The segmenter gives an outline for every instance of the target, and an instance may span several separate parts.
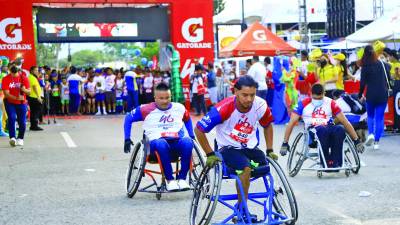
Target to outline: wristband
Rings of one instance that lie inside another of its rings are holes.
[[[206,154],[207,157],[215,155],[215,152],[213,151],[211,152]]]

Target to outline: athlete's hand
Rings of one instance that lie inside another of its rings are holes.
[[[358,138],[357,140],[353,140],[354,145],[358,153],[363,153],[365,149],[364,144],[363,146],[363,142],[362,144]]]
[[[284,142],[284,144],[283,142],[280,150],[280,154],[281,156],[285,156],[289,150],[290,148],[289,144]]]
[[[212,153],[208,153],[207,156],[206,165],[207,167],[211,167],[211,168],[215,166],[217,164],[222,161],[214,152],[210,152]]]
[[[126,139],[124,143],[124,151],[125,153],[129,153],[131,150],[131,145],[133,145],[133,143],[130,139]]]
[[[277,159],[278,161],[278,155],[272,151],[274,150],[272,149],[267,149],[267,153],[268,157],[269,157],[276,161]]]

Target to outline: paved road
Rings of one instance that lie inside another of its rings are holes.
[[[148,225],[187,225],[191,192],[164,195],[161,201],[156,200],[155,195],[139,193],[132,200],[126,197],[124,188],[126,167],[130,156],[122,153],[122,117],[103,117],[95,119],[91,118],[79,120],[59,120],[57,125],[47,125],[44,132],[28,132],[24,148],[8,148],[8,139],[0,138],[0,225],[40,225],[44,224],[101,225],[119,224]],[[301,172],[298,176],[289,179],[295,191],[299,206],[299,219],[297,224],[307,225],[362,224],[400,224],[400,136],[384,137],[381,144],[382,150],[376,151],[368,150],[361,157],[365,165],[358,175],[352,175],[347,179],[343,173],[337,174],[326,174],[322,179],[318,179],[315,172]],[[274,148],[278,151],[283,133],[284,126],[275,126]],[[60,132],[66,132],[77,148],[69,148]],[[139,139],[142,132],[140,124],[134,126],[134,136]],[[372,194],[368,197],[359,197],[359,191],[367,191]],[[286,157],[278,160],[286,168]],[[233,185],[226,182],[226,186]]]

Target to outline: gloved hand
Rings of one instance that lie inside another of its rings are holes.
[[[274,150],[272,149],[267,149],[267,155],[271,158],[276,161],[277,159],[278,161],[278,155],[272,151]]]
[[[207,156],[206,165],[207,167],[211,167],[211,168],[215,166],[217,164],[222,161],[216,154],[215,156],[215,152],[210,152],[212,153],[208,153]]]
[[[133,145],[133,143],[130,139],[126,139],[124,143],[124,151],[125,153],[129,153],[131,150],[131,145]]]
[[[365,149],[364,144],[363,146],[363,142],[362,144],[358,138],[357,140],[353,140],[354,145],[358,153],[363,153]]]
[[[290,147],[288,143],[283,142],[280,150],[280,154],[281,156],[285,156],[290,149]]]

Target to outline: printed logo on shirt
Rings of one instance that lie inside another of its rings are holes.
[[[162,115],[159,121],[160,122],[165,123],[169,122],[167,123],[171,123],[174,122],[174,118],[170,115]]]
[[[21,84],[22,83],[17,82],[19,83],[15,82],[11,82],[13,83],[10,83],[9,88],[11,89],[16,88],[20,88]]]
[[[247,116],[243,115],[242,116],[234,127],[229,136],[234,140],[242,144],[246,145],[248,142],[249,141],[249,137],[253,131],[254,127],[248,122],[248,120]]]
[[[328,123],[328,116],[327,116],[325,111],[321,107],[313,111],[312,116],[312,125],[315,126],[327,125]]]

